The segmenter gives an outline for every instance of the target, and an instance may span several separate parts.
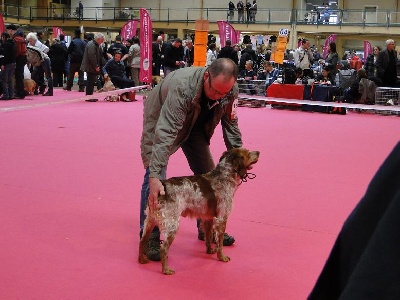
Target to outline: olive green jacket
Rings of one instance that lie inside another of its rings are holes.
[[[150,177],[160,178],[162,168],[166,167],[170,156],[179,149],[188,137],[201,111],[200,101],[203,90],[204,80],[204,74],[208,68],[204,67],[191,67],[177,70],[171,73],[154,88],[149,94],[144,104],[143,127],[141,142],[141,154],[143,163],[145,168],[149,167],[150,173]],[[238,94],[238,88],[236,83],[232,90],[223,98],[219,100],[219,104],[215,108],[214,115],[212,120],[205,124],[205,131],[209,142],[217,125],[221,122],[224,140],[227,149],[241,147],[242,143],[241,133],[238,127],[238,120],[233,107],[236,106]]]

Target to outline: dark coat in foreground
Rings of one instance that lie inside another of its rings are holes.
[[[373,178],[364,196],[345,222],[334,245],[331,253],[321,274],[308,299],[312,300],[317,299],[325,300],[334,299],[400,299],[400,223],[399,219],[400,213],[400,144],[399,142]]]

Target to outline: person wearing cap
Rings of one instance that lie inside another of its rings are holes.
[[[176,70],[182,67],[185,63],[183,59],[184,55],[184,53],[182,45],[182,40],[178,38],[177,37],[174,41],[166,46],[163,61],[164,71],[164,75],[166,76],[171,72]]]
[[[126,88],[135,86],[135,85],[134,81],[128,78],[127,78],[124,64],[121,59],[122,59],[123,54],[119,50],[115,50],[117,51],[114,51],[114,57],[107,61],[107,62],[102,69],[104,78],[105,78],[109,77],[112,82],[116,87],[121,88]]]
[[[23,31],[18,29],[16,25],[11,24],[6,27],[7,32],[11,36],[15,43],[16,49],[16,61],[15,76],[14,74],[15,79],[15,83],[14,98],[21,99],[25,99],[24,80],[24,68],[27,62],[27,50],[26,43],[24,38]]]

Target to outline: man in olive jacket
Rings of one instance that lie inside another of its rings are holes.
[[[105,63],[100,46],[104,41],[104,35],[101,33],[97,33],[92,41],[88,42],[88,43],[85,49],[81,66],[81,71],[86,72],[87,74],[86,95],[93,95],[94,88],[94,84],[96,83],[97,78],[101,73],[102,67]]]
[[[213,170],[215,166],[209,147],[211,138],[217,125],[221,122],[225,144],[228,149],[242,147],[242,140],[234,107],[237,101],[238,91],[236,80],[238,73],[237,65],[230,59],[223,58],[215,60],[209,67],[195,67],[179,69],[171,73],[150,92],[144,106],[143,129],[141,141],[141,153],[143,164],[146,170],[141,193],[140,216],[140,227],[142,232],[145,216],[144,212],[148,199],[151,204],[156,202],[159,194],[164,195],[164,189],[160,180],[166,178],[165,171],[170,156],[181,148],[186,157],[190,167],[194,174],[202,174]],[[160,260],[160,234],[157,227],[153,232],[147,246],[146,254],[150,260]],[[224,240],[224,246],[234,244],[234,238],[225,233]],[[199,227],[198,220],[199,239],[204,240],[204,233]]]

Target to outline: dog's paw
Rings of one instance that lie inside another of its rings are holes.
[[[218,257],[219,260],[224,262],[228,262],[230,261],[230,257],[226,256],[222,254],[219,254]]]
[[[175,274],[175,271],[167,267],[166,268],[162,268],[164,269],[162,270],[163,274],[167,275],[171,275]]]
[[[139,255],[138,260],[139,263],[141,264],[145,264],[149,262],[149,260],[146,255],[142,254],[144,255]]]

